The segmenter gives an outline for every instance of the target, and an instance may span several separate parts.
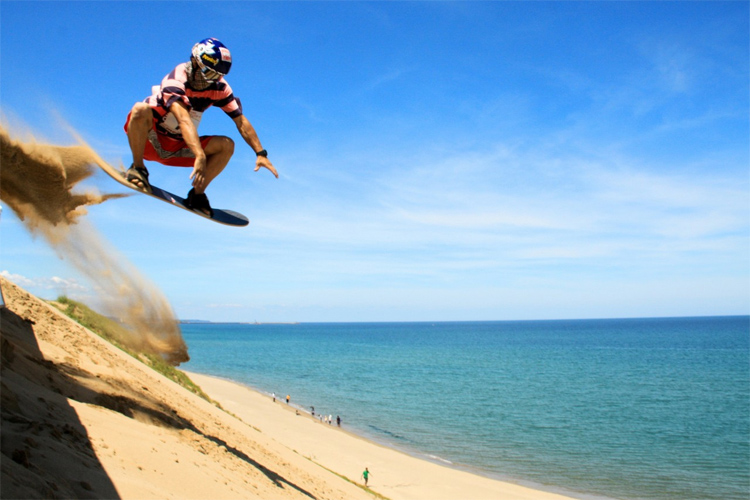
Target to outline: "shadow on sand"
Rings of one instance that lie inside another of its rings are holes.
[[[0,341],[2,348],[1,412],[2,416],[2,479],[0,489],[0,498],[93,498],[112,499],[121,498],[92,448],[87,432],[67,398],[66,391],[73,380],[60,370],[57,365],[44,359],[34,333],[34,322],[3,306],[0,310]]]
[[[104,381],[77,366],[70,357],[54,362],[45,358],[38,345],[37,337],[44,338],[44,329],[34,323],[34,313],[9,301],[5,307],[0,307],[0,342],[2,346],[1,377],[2,448],[0,498],[83,498],[116,499],[120,496],[95,452],[88,434],[69,400],[99,406],[145,423],[178,430],[189,430],[199,439],[210,441],[261,472],[278,488],[290,488],[309,498],[316,498],[313,494],[248,455],[223,439],[201,429],[168,405],[149,394],[136,394],[122,387],[111,392],[92,390]],[[75,347],[73,343],[65,348],[74,356]]]

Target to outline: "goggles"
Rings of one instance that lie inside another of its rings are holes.
[[[199,58],[194,58],[198,68],[205,79],[209,81],[218,81],[223,75],[223,74],[207,66],[202,63]]]
[[[217,71],[202,65],[199,65],[199,68],[204,77],[208,80],[213,81],[218,81],[223,75]]]

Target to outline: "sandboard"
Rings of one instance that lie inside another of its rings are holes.
[[[157,187],[152,184],[152,189],[151,193],[138,188],[126,179],[126,173],[119,169],[117,169],[102,161],[96,162],[108,175],[121,184],[140,193],[147,195],[183,209],[192,213],[221,224],[239,227],[247,226],[250,222],[243,214],[230,210],[213,208],[213,216],[210,217],[200,210],[194,210],[188,207],[184,198]]]

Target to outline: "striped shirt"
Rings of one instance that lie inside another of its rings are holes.
[[[175,116],[168,110],[176,102],[182,102],[190,113],[191,118],[197,129],[204,111],[213,105],[220,107],[231,119],[243,114],[239,99],[235,97],[229,84],[222,78],[205,89],[200,91],[192,89],[188,83],[187,63],[181,63],[163,79],[161,85],[152,87],[152,95],[144,100],[151,107],[155,118],[159,120],[156,127],[159,132],[178,139],[183,139]]]

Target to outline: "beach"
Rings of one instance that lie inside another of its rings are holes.
[[[183,499],[260,498],[372,499],[377,494],[390,499],[558,499],[563,497],[437,465],[379,445],[320,422],[262,394],[232,382],[197,374],[190,375],[220,407],[194,394],[65,316],[61,311],[2,278],[1,282],[6,305],[1,311],[2,353],[2,498],[64,498]],[[362,488],[361,472],[367,467],[371,473],[368,490]]]
[[[337,427],[334,414],[332,424],[327,424],[285,402],[286,395],[277,395],[275,404],[271,397],[231,381],[195,373],[187,374],[227,410],[280,443],[326,468],[350,479],[362,482],[361,473],[367,467],[371,473],[368,484],[373,490],[389,498],[410,500],[427,499],[441,500],[464,499],[561,499],[566,497],[487,478],[420,459],[362,438],[345,430],[346,422],[342,428]]]

